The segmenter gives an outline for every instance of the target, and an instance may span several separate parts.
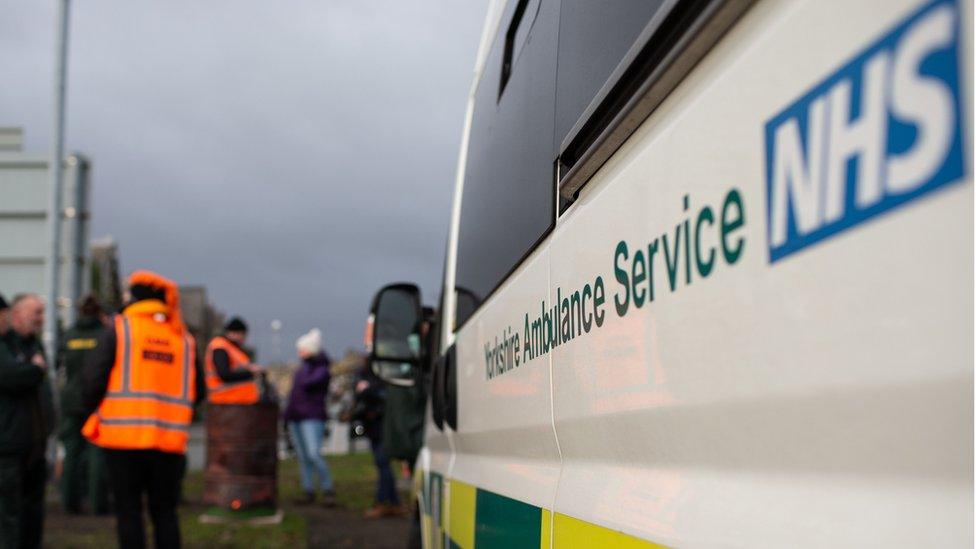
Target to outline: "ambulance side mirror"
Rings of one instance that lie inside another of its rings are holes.
[[[395,283],[382,288],[374,297],[367,323],[364,341],[369,357],[369,365],[380,378],[389,383],[401,386],[413,386],[416,382],[416,369],[420,367],[423,354],[422,322],[423,318],[420,290],[416,285],[405,283]]]

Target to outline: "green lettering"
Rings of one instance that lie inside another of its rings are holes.
[[[628,248],[625,241],[620,241],[616,247],[614,259],[614,268],[616,280],[620,283],[624,290],[624,298],[620,301],[619,293],[615,294],[614,301],[617,314],[621,317],[625,315],[629,306],[630,296],[630,287],[627,270],[622,269],[619,265],[619,261],[622,255],[624,260],[628,259]]]
[[[546,307],[544,299],[542,302],[543,346],[542,344],[543,353],[547,353],[550,351],[553,337],[553,322],[552,315]]]
[[[658,238],[655,238],[648,246],[648,277],[649,299],[650,303],[654,301],[654,263],[653,259],[658,251],[659,243]]]
[[[514,364],[519,367],[520,364],[520,341],[519,334],[516,332],[514,335]],[[527,314],[526,319],[527,321]]]
[[[593,316],[592,311],[587,310],[587,299],[588,297],[592,298],[592,289],[590,285],[586,284],[582,291],[581,307],[584,312],[581,321],[584,332],[589,333],[591,329],[593,320],[592,317]]]
[[[570,337],[574,339],[576,335],[581,335],[582,323],[580,319],[582,314],[581,307],[581,299],[580,292],[577,290],[572,294],[570,304]]]
[[[486,342],[485,345],[485,354],[486,374],[486,378],[490,380],[493,376],[492,359],[492,354],[490,344]]]
[[[646,297],[647,291],[641,287],[641,283],[646,279],[646,266],[643,251],[639,249],[634,253],[631,274],[631,283],[634,305],[638,308],[642,307]]]
[[[707,206],[700,211],[695,226],[695,252],[697,268],[699,275],[705,279],[709,276],[713,268],[715,253],[714,245],[709,250],[707,262],[702,260],[701,251],[701,228],[703,223],[707,222],[710,227],[714,224],[714,219],[712,211],[710,207]]]
[[[687,217],[683,223],[685,236],[684,240],[685,246],[684,245],[685,251],[684,255],[685,259],[685,277],[686,285],[691,285],[691,269],[690,246],[689,219]],[[683,211],[687,213],[690,203],[690,197],[686,194],[683,199]]]
[[[731,233],[744,225],[745,221],[745,216],[741,196],[738,190],[734,188],[727,193],[722,210],[721,231],[721,240],[723,255],[728,264],[734,264],[740,257],[744,247],[745,241],[744,237],[740,237],[730,244],[729,237]],[[734,216],[729,215],[734,205],[735,211]]]
[[[671,249],[668,243],[668,237],[667,233],[662,235],[665,259],[669,282],[671,291],[675,291],[677,283],[677,272],[679,260],[679,251],[681,244],[681,233],[680,224],[676,227],[675,234],[675,244],[673,249],[674,253],[672,258]]]
[[[602,310],[602,307],[605,302],[605,292],[604,283],[602,277],[598,276],[595,281],[594,288],[594,317],[597,328],[602,327],[606,313]]]
[[[568,298],[563,298],[561,305],[562,316],[561,323],[561,336],[563,341],[569,341],[571,329],[570,322],[570,302]]]

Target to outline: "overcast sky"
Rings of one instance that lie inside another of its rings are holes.
[[[285,358],[293,356],[293,338],[313,326],[322,328],[331,355],[359,346],[369,301],[378,286],[397,279],[421,283],[428,304],[437,300],[463,115],[486,6],[484,0],[262,0],[86,0],[73,2],[71,18],[66,149],[86,155],[93,162],[91,236],[113,235],[118,241],[123,272],[148,267],[185,284],[205,284],[216,307],[230,314],[247,318],[262,359],[270,359],[270,320],[282,319]],[[27,151],[41,153],[49,150],[56,0],[0,0],[0,126],[24,126]]]

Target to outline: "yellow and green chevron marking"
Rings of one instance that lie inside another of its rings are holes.
[[[465,549],[568,548],[613,547],[651,549],[663,548],[663,546],[558,513],[510,498],[455,480],[445,481],[440,475],[431,474],[428,482],[424,482],[425,507],[423,515],[424,525],[434,542],[434,548]],[[449,500],[449,510],[443,507]]]

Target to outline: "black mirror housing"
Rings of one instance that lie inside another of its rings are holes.
[[[412,386],[415,382],[415,373],[424,358],[423,313],[420,290],[416,285],[408,283],[396,283],[385,286],[377,292],[371,305],[365,338],[366,347],[369,354],[369,365],[380,378],[389,383],[402,386]]]

